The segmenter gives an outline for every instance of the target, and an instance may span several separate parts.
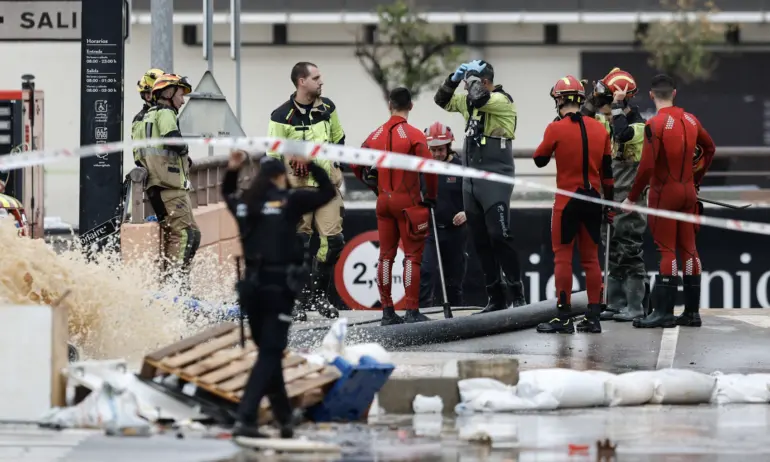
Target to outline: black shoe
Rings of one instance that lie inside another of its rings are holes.
[[[575,327],[572,318],[566,316],[564,317],[557,317],[546,323],[539,324],[536,329],[538,333],[554,333],[571,334],[575,332]]]
[[[676,318],[673,313],[674,307],[676,303],[676,298],[678,290],[679,280],[679,276],[664,276],[658,275],[652,296],[654,300],[652,313],[644,318],[638,318],[633,321],[633,326],[637,328],[671,328],[676,326]]]
[[[508,308],[506,301],[505,291],[501,282],[497,282],[488,286],[487,285],[488,302],[487,306],[479,312],[474,314],[481,314],[504,310]]]
[[[626,306],[618,313],[614,315],[612,319],[617,322],[631,322],[637,318],[644,317],[645,311],[644,306],[645,288],[644,279],[636,277],[628,277],[625,281],[623,288],[625,294]]]
[[[511,295],[511,307],[518,307],[528,305],[524,293],[523,284],[520,280],[516,282],[510,283],[508,285],[509,291]]]
[[[339,317],[339,313],[337,308],[332,304],[324,297],[320,302],[316,302],[315,305],[317,310],[320,315],[328,319],[335,319]],[[315,299],[318,300],[318,298]]]
[[[382,311],[382,315],[381,326],[386,326],[391,325],[402,324],[405,322],[404,319],[397,315],[393,307],[384,307]]]
[[[407,323],[414,323],[427,321],[431,321],[431,319],[419,311],[419,309],[410,309],[405,311],[406,313],[403,320]]]
[[[592,333],[597,334],[602,332],[600,320],[600,316],[603,306],[600,304],[589,304],[587,307],[586,315],[576,326],[577,332],[584,333]]]
[[[290,439],[294,438],[294,425],[292,424],[288,424],[286,425],[282,425],[280,428],[280,438],[285,439]]]
[[[702,327],[702,321],[699,313],[692,313],[684,312],[679,316],[675,318],[675,323],[677,326],[692,327]]]
[[[269,436],[259,431],[258,426],[254,425],[247,424],[240,422],[236,422],[232,432],[232,437],[261,438],[269,438]]]
[[[702,323],[699,313],[700,303],[701,279],[701,275],[685,275],[683,278],[683,288],[685,305],[685,309],[682,315],[678,316],[675,321],[676,325],[688,327],[701,327]]]

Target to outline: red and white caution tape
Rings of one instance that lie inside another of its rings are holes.
[[[320,158],[338,162],[379,167],[473,178],[533,188],[621,209],[713,227],[765,235],[770,235],[770,223],[764,223],[705,216],[650,208],[636,205],[624,205],[520,179],[439,161],[425,159],[414,156],[332,144],[318,144],[302,141],[262,137],[243,137],[239,138],[169,138],[109,143],[66,149],[38,150],[0,157],[0,171],[53,163],[67,159],[81,158],[121,151],[154,146],[161,144],[172,145],[184,144],[243,149],[249,151],[266,152],[270,151],[309,158]]]

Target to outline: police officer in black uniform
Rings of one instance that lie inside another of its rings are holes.
[[[463,306],[462,286],[467,266],[467,256],[466,252],[468,235],[466,227],[466,217],[463,207],[462,178],[448,175],[440,175],[439,180],[439,189],[435,216],[448,301],[451,306]],[[425,245],[421,267],[420,308],[440,305],[433,301],[442,296],[440,284],[440,275],[436,245],[436,236],[431,232]],[[454,138],[451,128],[436,121],[425,132],[428,145],[435,159],[462,166],[462,159],[450,148]]]
[[[246,156],[243,151],[233,151],[230,156],[227,172],[223,180],[222,191],[228,206],[238,223],[246,269],[244,277],[237,285],[241,310],[247,315],[252,337],[259,350],[257,361],[250,374],[238,411],[238,417],[233,435],[257,438],[266,436],[258,431],[258,413],[263,396],[268,396],[274,417],[281,428],[281,438],[293,438],[292,410],[285,388],[282,366],[283,353],[288,343],[288,333],[292,320],[292,309],[297,295],[309,278],[309,268],[303,243],[296,235],[296,227],[302,216],[330,202],[336,196],[336,189],[323,168],[302,158],[292,160],[306,165],[319,187],[291,190],[287,178],[287,172],[283,162],[266,156],[261,159],[258,174],[249,188],[239,197],[237,193],[238,172]]]

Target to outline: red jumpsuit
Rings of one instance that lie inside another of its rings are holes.
[[[611,143],[606,128],[597,120],[576,114],[571,114],[566,117],[547,126],[543,140],[533,155],[536,165],[542,168],[548,164],[552,155],[556,157],[557,185],[560,189],[598,198],[600,187],[606,200],[613,200],[614,188],[611,161]],[[571,299],[573,247],[577,238],[582,267],[586,275],[587,296],[589,304],[601,304],[602,275],[598,257],[598,246],[601,239],[602,205],[556,194],[551,223],[552,246],[555,258],[555,284],[560,303],[569,304]]]
[[[417,205],[423,200],[419,173],[401,170],[378,168],[376,213],[378,226],[380,249],[377,277],[382,307],[394,306],[391,294],[392,274],[391,269],[398,249],[399,239],[402,241],[405,255],[403,271],[403,282],[405,290],[405,309],[419,309],[420,267],[425,239],[413,240],[409,237],[404,210]],[[388,121],[369,135],[362,147],[372,149],[414,155],[427,159],[432,159],[425,135],[422,131],[408,124],[405,118],[393,115]],[[426,199],[435,200],[437,195],[438,179],[436,174],[425,174],[426,190]],[[358,178],[362,180],[362,167],[353,167],[354,172]]]
[[[706,167],[710,164],[716,149],[711,137],[696,118],[679,107],[674,106],[660,109],[657,115],[647,121],[645,128],[645,140],[640,164],[633,187],[627,199],[635,203],[648,183],[650,187],[648,203],[649,207],[692,214],[696,213],[697,196],[694,184],[700,180],[707,169],[703,169],[696,179],[693,170],[693,158],[696,145],[702,146]],[[684,275],[700,275],[701,265],[695,242],[695,226],[688,222],[654,216],[649,216],[648,221],[652,235],[661,255],[659,271],[661,275],[678,275],[676,253],[684,260]]]

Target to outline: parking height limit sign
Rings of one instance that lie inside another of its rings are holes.
[[[81,131],[80,146],[123,141],[123,101],[125,17],[128,13],[125,2],[117,0],[82,0],[81,34]],[[81,234],[109,221],[118,215],[122,200],[123,152],[114,152],[80,159],[80,195],[79,228]]]

